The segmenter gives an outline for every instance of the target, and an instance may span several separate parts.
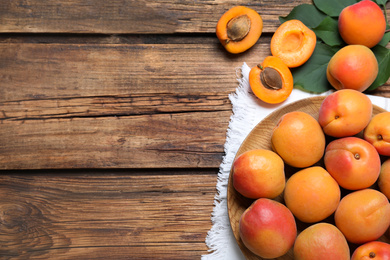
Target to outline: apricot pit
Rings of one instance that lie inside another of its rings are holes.
[[[253,46],[257,41],[260,37],[263,27],[263,22],[261,16],[254,10],[250,8],[243,6],[237,6],[230,9],[225,13],[221,17],[218,22],[216,28],[216,33],[219,40],[228,52],[236,54],[241,53],[247,50]]]
[[[293,88],[293,77],[291,71],[283,61],[277,57],[269,56],[264,59],[263,64],[259,64],[251,69],[249,76],[249,82],[253,93],[261,100],[267,103],[273,104],[280,103],[286,100],[291,93]]]

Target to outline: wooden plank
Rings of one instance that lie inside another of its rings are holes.
[[[47,1],[35,0],[26,1],[4,0],[0,2],[0,32],[21,33],[113,33],[117,34],[138,33],[160,33],[164,34],[173,33],[214,33],[216,24],[221,15],[238,3],[229,1],[187,0],[154,1],[140,0],[114,0],[110,1],[100,0],[91,1],[77,0],[62,1],[58,0]],[[294,6],[304,3],[312,3],[308,0],[285,1],[281,0],[256,2],[245,0],[238,4],[249,6],[261,14],[264,21],[264,32],[274,32],[279,22],[277,17],[287,15]]]
[[[0,178],[0,259],[83,259],[87,258],[100,259],[198,259],[208,251],[204,241],[211,224],[210,220],[216,183],[216,170],[196,172],[187,171],[163,171],[156,175],[152,172],[135,172],[123,171],[111,172],[87,171],[37,172],[22,174],[17,172],[3,173]]]

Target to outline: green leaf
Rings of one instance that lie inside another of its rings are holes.
[[[373,1],[375,2],[379,5],[386,5],[386,2],[389,0],[377,0]]]
[[[386,46],[390,41],[390,32],[386,32],[388,33],[385,33],[382,39],[378,44],[379,45],[384,46],[382,47],[386,47]]]
[[[319,11],[314,5],[310,4],[302,4],[293,8],[291,12],[286,16],[284,17],[280,16],[279,19],[280,22],[283,23],[286,21],[294,19],[300,20],[303,23],[309,28],[313,28],[317,26],[321,23],[322,20],[326,18],[326,15]]]
[[[390,76],[390,50],[382,46],[378,45],[372,48],[372,49],[377,59],[379,68],[379,72],[377,77],[373,84],[365,91],[371,91],[382,85],[386,83]]]
[[[357,2],[356,0],[313,0],[315,6],[320,10],[326,14],[333,17],[338,17],[340,13],[344,8]]]
[[[338,22],[337,20],[333,18],[328,16],[320,23],[320,25],[315,28],[313,28],[313,30],[317,36],[319,38],[326,44],[330,46],[340,46],[345,44],[340,35],[338,31]]]
[[[292,69],[292,72],[294,80],[294,87],[300,88],[307,91],[317,93],[321,93],[326,91],[332,88],[328,81],[326,77],[326,71],[328,63],[332,56],[335,54],[336,50],[322,43],[317,43],[314,51],[312,55],[308,61],[300,67]]]

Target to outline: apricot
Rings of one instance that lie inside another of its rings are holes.
[[[364,139],[369,142],[375,147],[379,154],[386,156],[390,156],[390,112],[383,112],[374,116],[371,120],[367,126],[364,131]]]
[[[363,45],[349,45],[342,48],[335,53],[330,60],[327,66],[326,75],[329,82],[336,90],[345,89],[352,89],[363,92],[374,82],[378,74],[378,62],[373,52],[367,47]]]
[[[294,217],[289,209],[281,203],[274,200],[263,198],[261,198],[252,203],[252,205],[244,211],[239,220],[239,233],[243,243],[247,248],[255,254],[263,258],[276,258],[284,255],[292,248],[297,234],[297,229]]]
[[[256,66],[252,68],[249,74],[249,80],[250,86],[254,94],[261,100],[267,103],[273,104],[282,102],[286,100],[290,95],[293,89],[293,77],[291,72],[289,68],[284,63],[279,57],[269,56],[264,59],[263,63]]]
[[[325,151],[324,162],[326,169],[330,173],[340,186],[346,189],[353,190],[368,188],[376,182],[379,176],[381,168],[381,162],[380,157],[375,148],[369,143],[363,139],[356,137],[344,137],[333,141],[328,144]]]
[[[253,46],[257,42],[260,37],[262,33],[263,25],[263,21],[261,16],[254,10],[250,8],[243,6],[235,6],[223,14],[220,18],[217,24],[216,29],[216,34],[218,39],[228,52],[235,54],[244,52]]]
[[[272,151],[263,149],[254,149],[246,152],[237,157],[233,163],[232,171],[233,177],[233,186],[239,193],[248,198],[255,199],[263,197],[268,198],[274,198],[281,194],[285,186],[284,162],[279,155]]]
[[[390,200],[390,159],[386,159],[383,163],[381,167],[381,171],[378,180],[378,186],[380,191]],[[389,230],[389,234],[390,236],[390,232]]]
[[[314,51],[316,44],[316,37],[315,33],[299,20],[293,19],[294,20],[289,20],[280,25],[272,36],[270,46],[272,55],[280,58],[288,67],[292,68],[300,66],[304,64],[311,56]]]
[[[323,101],[320,107],[318,121],[326,135],[334,137],[346,137],[355,135],[364,130],[364,129],[369,123],[371,119],[373,109],[371,100],[364,94],[358,91],[349,89],[344,89],[335,92],[327,96]]]
[[[314,224],[303,230],[297,237],[293,248],[294,256],[294,260],[350,260],[350,250],[347,241],[342,233],[338,228],[331,224],[322,222],[320,223]]]
[[[360,244],[375,240],[382,236],[386,231],[390,224],[390,205],[389,201],[384,194],[374,189],[363,189],[350,193],[341,199],[340,203],[335,213],[335,223],[336,225],[344,235],[349,242],[357,244]]]
[[[386,28],[386,20],[382,10],[375,2],[368,0],[364,0],[346,7],[340,13],[338,21],[338,27],[340,35],[347,44],[358,44],[363,45],[369,48],[373,47],[380,42],[384,35]]]
[[[273,150],[283,158],[284,162],[294,167],[302,168],[311,166],[321,159],[325,150],[325,136],[317,120],[307,113],[300,111],[294,111],[285,114],[280,118],[277,124],[272,131],[271,142]]]
[[[340,201],[341,192],[338,184],[324,168],[317,166],[313,166],[299,171],[292,175],[287,181],[284,193],[284,200],[287,207],[288,207],[295,217],[304,222],[309,223],[317,222],[323,220],[332,214],[336,209]]]
[[[371,259],[376,260],[374,259],[381,260],[390,260],[390,244],[384,242],[378,241],[371,241],[359,246],[360,247],[356,248],[352,255],[351,260],[362,260],[367,259],[367,260]]]

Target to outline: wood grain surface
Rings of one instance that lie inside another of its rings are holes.
[[[312,2],[308,0],[239,1],[179,0],[154,1],[118,0],[109,1],[97,0],[2,0],[0,4],[0,259],[198,259],[209,252],[204,239],[212,225],[211,217],[216,189],[218,168],[222,160],[227,129],[232,111],[229,95],[238,87],[239,68],[246,62],[252,68],[270,54],[269,44],[273,33],[279,25],[279,16],[286,16],[296,5]],[[221,15],[237,4],[249,6],[260,13],[264,22],[263,34],[254,47],[242,54],[233,55],[226,52],[215,36],[215,26]],[[371,94],[390,97],[390,81]]]

